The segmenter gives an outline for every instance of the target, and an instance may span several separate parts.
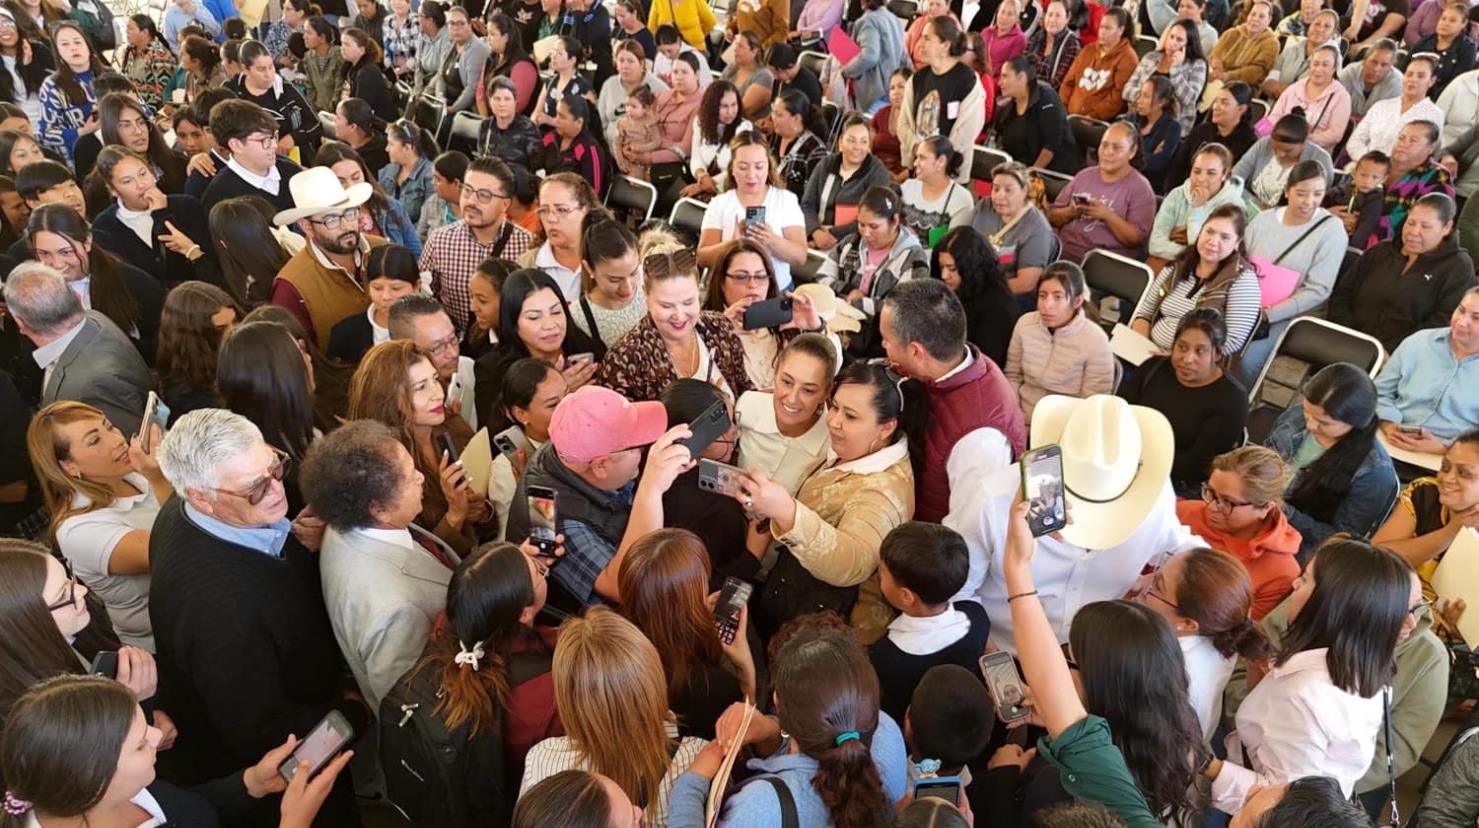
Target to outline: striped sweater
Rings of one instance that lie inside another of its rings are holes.
[[[1210,295],[1201,289],[1201,281],[1190,274],[1183,278],[1177,278],[1177,266],[1174,262],[1164,267],[1135,310],[1133,319],[1144,319],[1151,322],[1151,339],[1161,349],[1170,352],[1174,343],[1176,330],[1182,318],[1196,308],[1206,306],[1214,307],[1221,311],[1227,335],[1224,353],[1230,355],[1238,353],[1248,341],[1258,322],[1261,305],[1261,291],[1257,274],[1251,265],[1243,261],[1241,272],[1230,284]]]
[[[1038,312],[1034,311],[1019,317],[1013,333],[1007,356],[1005,375],[1017,394],[1025,420],[1030,423],[1033,409],[1038,401],[1048,394],[1059,394],[1081,398],[1096,394],[1114,394],[1114,358],[1106,335],[1101,327],[1081,312],[1070,321],[1056,330],[1050,330],[1043,322]]]

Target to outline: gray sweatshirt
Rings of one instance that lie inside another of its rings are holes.
[[[1256,256],[1303,274],[1292,295],[1287,299],[1267,309],[1268,320],[1272,325],[1303,314],[1309,314],[1324,305],[1332,290],[1348,244],[1348,236],[1340,221],[1323,208],[1319,208],[1309,222],[1299,226],[1288,226],[1281,221],[1286,208],[1276,208],[1259,213],[1249,224],[1244,238],[1249,256]],[[1308,236],[1300,240],[1312,227],[1316,227]]]

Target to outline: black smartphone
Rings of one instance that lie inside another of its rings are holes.
[[[98,651],[91,663],[89,674],[111,679],[115,679],[118,671],[119,655],[118,651]]]
[[[743,493],[739,480],[746,475],[745,472],[734,466],[703,457],[699,462],[699,472],[698,485],[701,490],[728,496],[735,496]]]
[[[715,616],[721,638],[725,645],[732,644],[737,634],[741,616],[741,611],[753,592],[753,586],[747,582],[731,576],[725,580],[715,608]]]
[[[308,762],[310,777],[318,772],[335,756],[352,743],[355,734],[353,728],[344,716],[336,710],[331,710],[297,746],[293,752],[278,768],[279,775],[288,782],[292,781],[299,769],[299,764],[304,761]]]
[[[450,434],[444,431],[436,435],[434,440],[439,452],[445,454],[451,463],[457,463],[460,456],[456,449]],[[459,487],[466,479],[466,474],[461,474],[455,483]]]
[[[1056,443],[1023,453],[1020,462],[1022,481],[1022,497],[1028,504],[1028,523],[1034,537],[1039,537],[1062,530],[1067,524],[1061,448]]]
[[[980,670],[997,709],[999,719],[1010,722],[1025,718],[1030,714],[1030,708],[1025,703],[1025,694],[1020,676],[1011,655],[1003,651],[983,654],[979,659]]]
[[[554,489],[538,486],[528,486],[526,492],[526,500],[529,524],[529,540],[539,551],[539,556],[551,558],[555,557],[557,529],[557,495]]]
[[[774,328],[791,321],[793,317],[793,299],[789,297],[779,297],[753,303],[744,311],[743,326],[744,330],[752,330]]]
[[[766,215],[766,209],[765,205],[745,207],[745,221],[747,225],[757,225],[765,223]]]
[[[947,777],[922,777],[913,781],[913,798],[917,800],[923,797],[934,797],[944,799],[953,804],[958,803],[960,799],[960,779],[957,775]]]
[[[675,441],[689,448],[691,458],[696,458],[716,440],[729,431],[731,424],[728,409],[724,400],[717,400],[688,426],[692,435]]]

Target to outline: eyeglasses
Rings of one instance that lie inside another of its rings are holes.
[[[748,284],[760,284],[768,282],[771,277],[769,273],[764,271],[747,272],[738,271],[725,273],[726,278],[731,281],[741,285]]]
[[[321,218],[309,218],[308,222],[319,225],[332,230],[339,228],[341,224],[347,221],[352,221],[357,222],[359,214],[359,208],[355,207],[338,213],[327,214]]]
[[[17,25],[13,20],[6,18],[0,18],[0,30],[7,31],[13,31],[17,29]]]
[[[643,261],[643,270],[645,275],[657,280],[661,280],[674,275],[694,272],[697,266],[696,251],[692,248],[683,248],[672,252],[657,253],[647,256]]]
[[[509,199],[510,196],[489,190],[481,189],[476,189],[465,183],[461,185],[461,192],[464,196],[473,195],[480,204],[490,204],[496,199]]]
[[[459,340],[455,333],[454,334],[441,340],[429,344],[425,350],[432,354],[438,354],[451,349],[456,349],[459,344]]]
[[[1201,487],[1201,498],[1208,506],[1226,512],[1230,512],[1243,507],[1260,507],[1267,504],[1236,500],[1220,495],[1204,482]]]
[[[251,144],[256,144],[265,150],[275,150],[279,140],[279,134],[275,132],[268,135],[264,135],[259,137],[248,137],[244,139],[244,143]]]
[[[68,577],[66,598],[48,605],[45,609],[50,612],[76,606],[76,589],[78,580],[69,563],[62,561],[62,565]]]
[[[273,448],[275,458],[266,475],[257,481],[245,490],[237,491],[219,488],[213,490],[217,492],[243,498],[251,505],[256,506],[267,496],[273,483],[282,481],[291,465],[291,457],[281,450]]]
[[[1427,609],[1433,606],[1433,601],[1426,599],[1422,599],[1416,604],[1409,608],[1408,613],[1415,616],[1419,616],[1423,610]]]
[[[547,219],[552,218],[558,220],[562,220],[568,217],[581,208],[577,205],[549,204],[540,206],[536,210],[536,214],[543,219]]]

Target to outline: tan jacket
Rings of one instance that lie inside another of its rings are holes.
[[[833,586],[860,586],[860,594],[851,621],[865,644],[881,638],[894,612],[883,600],[878,585],[877,569],[882,540],[892,529],[911,519],[914,512],[914,479],[906,441],[902,439],[860,459],[822,467],[803,483],[797,497],[795,521],[791,531],[775,539],[784,544],[811,575]]]
[[[1220,59],[1226,71],[1224,82],[1243,81],[1258,89],[1267,77],[1279,55],[1279,40],[1272,30],[1267,30],[1255,37],[1250,37],[1245,26],[1239,24],[1220,37],[1209,59]]]
[[[1043,324],[1037,310],[1018,318],[1009,347],[1004,374],[1017,394],[1025,420],[1030,424],[1033,409],[1038,401],[1048,394],[1059,394],[1081,398],[1096,394],[1112,394],[1114,389],[1114,359],[1107,337],[1101,328],[1082,312],[1056,331],[1051,331]]]
[[[369,307],[369,300],[363,286],[340,269],[327,267],[309,244],[292,257],[277,275],[276,279],[289,283],[297,292],[307,310],[312,323],[312,332],[320,348],[327,349],[331,330],[338,322],[357,313],[362,313]],[[369,249],[388,243],[383,238],[365,235],[366,245],[361,249],[366,253]]]

